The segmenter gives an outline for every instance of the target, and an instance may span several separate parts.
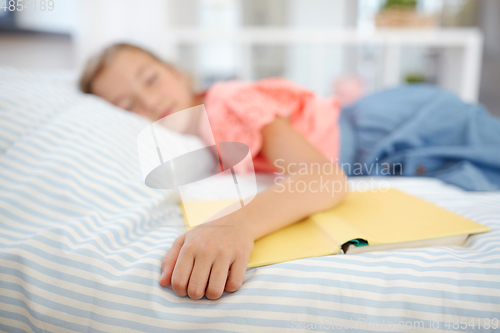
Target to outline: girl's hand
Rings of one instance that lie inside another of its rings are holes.
[[[239,223],[232,213],[231,218],[225,216],[199,226],[178,237],[174,242],[171,248],[164,258],[162,264],[162,274],[159,282],[161,286],[167,286],[171,284],[174,291],[180,296],[188,295],[193,299],[201,299],[205,294],[208,299],[218,299],[224,291],[233,292],[239,289],[243,282],[254,242],[251,232],[245,227],[244,223]]]

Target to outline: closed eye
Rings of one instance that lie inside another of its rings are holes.
[[[149,76],[146,82],[149,85],[151,85],[155,83],[158,77],[158,74],[156,73],[152,74],[154,75]]]

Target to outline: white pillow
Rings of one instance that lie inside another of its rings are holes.
[[[0,66],[0,156],[19,145],[38,145],[37,137],[50,137],[50,149],[57,150],[58,145],[67,140],[74,140],[78,142],[79,152],[91,159],[91,149],[106,149],[115,158],[116,166],[108,162],[107,167],[122,169],[126,166],[119,164],[128,164],[128,168],[133,167],[134,174],[142,180],[137,151],[137,137],[142,130],[150,125],[149,120],[118,108],[95,96],[81,93],[76,87],[76,75],[70,72],[56,71],[30,71]],[[164,133],[173,144],[186,150],[195,150],[205,146],[199,138],[179,134],[165,129]],[[196,169],[202,172],[213,169],[212,159],[207,156]]]

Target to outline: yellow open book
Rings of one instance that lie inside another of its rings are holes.
[[[304,258],[342,253],[351,253],[412,247],[450,245],[462,245],[469,234],[488,232],[489,228],[420,199],[395,189],[391,189],[385,192],[350,192],[341,204],[331,209],[313,215],[306,219],[267,235],[256,241],[248,267],[255,267]],[[190,225],[194,227],[235,201],[191,201],[183,204],[190,213]]]

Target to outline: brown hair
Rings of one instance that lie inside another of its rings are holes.
[[[105,68],[120,51],[125,50],[133,50],[142,52],[150,56],[156,60],[160,62],[164,62],[151,52],[144,49],[135,45],[126,43],[118,43],[107,47],[100,53],[93,57],[88,60],[85,66],[82,74],[79,81],[79,86],[81,90],[85,93],[93,93],[92,89],[92,85],[95,79]],[[171,65],[165,64],[169,66]]]

